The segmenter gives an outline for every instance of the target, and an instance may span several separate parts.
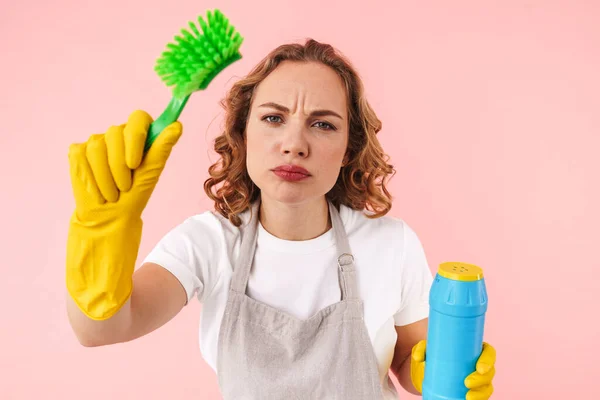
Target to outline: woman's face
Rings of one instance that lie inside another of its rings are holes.
[[[319,63],[286,62],[280,64],[255,90],[246,128],[247,167],[250,178],[261,190],[261,195],[282,203],[297,204],[313,200],[325,195],[335,185],[347,149],[348,131],[347,100],[342,80],[332,69]],[[291,166],[303,168],[305,173],[285,172]]]

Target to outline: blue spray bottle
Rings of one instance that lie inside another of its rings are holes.
[[[464,400],[468,390],[464,384],[465,378],[476,370],[476,363],[482,351],[485,316],[488,304],[487,294],[482,269],[474,265],[457,262],[442,263],[432,285],[429,296],[430,310],[425,360],[425,373],[423,383],[423,400]]]

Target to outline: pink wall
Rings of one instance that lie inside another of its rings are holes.
[[[598,246],[600,191],[598,187],[600,132],[600,5],[596,2],[543,1],[463,2],[362,2],[354,7],[347,1],[139,1],[59,1],[51,2],[4,2],[0,7],[2,47],[0,112],[4,130],[0,138],[2,181],[2,306],[0,399],[111,399],[219,398],[215,377],[202,360],[196,343],[200,307],[196,302],[161,330],[127,345],[90,349],[79,346],[69,327],[64,308],[64,263],[67,222],[73,207],[67,163],[68,144],[125,121],[130,111],[141,107],[157,117],[170,95],[153,71],[154,61],[178,30],[207,9],[219,6],[245,36],[244,59],[219,76],[205,93],[195,95],[181,117],[186,130],[145,213],[145,229],[141,254],[145,254],[166,231],[187,216],[210,207],[201,187],[213,156],[208,147],[222,120],[218,103],[226,88],[276,45],[308,36],[334,44],[352,59],[365,79],[370,99],[385,125],[380,137],[398,172],[390,187],[396,199],[392,214],[408,221],[422,237],[433,271],[442,261],[457,260],[479,264],[485,269],[490,298],[486,337],[498,350],[495,399],[593,399],[600,389],[597,345],[600,334],[594,289],[600,289]]]

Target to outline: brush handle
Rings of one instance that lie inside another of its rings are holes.
[[[149,150],[153,143],[161,132],[168,126],[178,119],[190,96],[188,95],[182,98],[172,97],[168,105],[161,115],[150,125],[147,136],[144,152],[145,153]]]

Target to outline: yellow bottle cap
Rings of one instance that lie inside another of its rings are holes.
[[[459,262],[446,262],[439,265],[438,274],[443,277],[454,280],[463,281],[475,281],[483,279],[483,271],[480,267],[470,264]]]

